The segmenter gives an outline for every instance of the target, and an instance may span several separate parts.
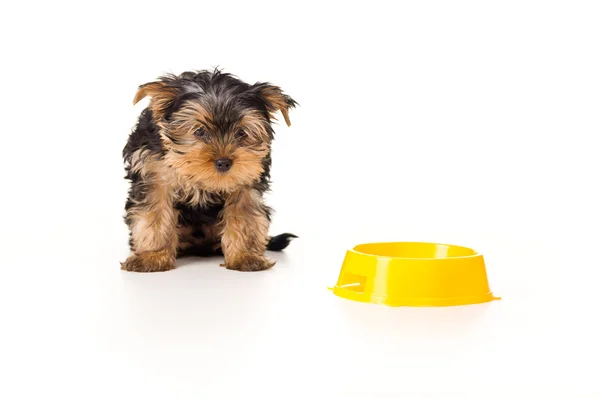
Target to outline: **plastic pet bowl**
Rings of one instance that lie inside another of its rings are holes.
[[[336,285],[331,289],[335,295],[349,300],[393,306],[452,306],[485,303],[500,298],[494,296],[490,290],[483,256],[472,249],[460,246],[432,243],[410,242],[385,242],[361,244],[347,251]]]

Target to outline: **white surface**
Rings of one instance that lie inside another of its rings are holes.
[[[594,2],[505,2],[494,4],[474,2],[416,2],[394,6],[383,4],[249,2],[235,5],[120,2],[116,5],[55,2],[1,7],[3,143],[0,241],[2,246],[0,290],[3,325],[0,329],[1,396],[129,397],[310,396],[406,396],[537,396],[551,392],[570,397],[599,392],[598,251],[599,234],[598,151],[600,73],[598,8]],[[118,264],[128,256],[127,231],[121,219],[126,191],[120,153],[142,104],[130,105],[137,86],[164,72],[208,68],[218,65],[248,81],[267,80],[280,85],[302,105],[290,114],[293,127],[278,126],[274,149],[273,192],[268,199],[277,211],[272,233],[293,232],[299,235],[273,270],[251,275],[218,268],[219,259],[182,261],[173,272],[147,275],[121,272]],[[487,305],[440,309],[388,308],[343,301],[325,289],[334,284],[346,249],[358,243],[379,240],[424,240],[468,245],[485,254],[492,290],[504,299]]]

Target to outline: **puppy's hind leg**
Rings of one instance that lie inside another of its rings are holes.
[[[215,226],[204,224],[198,226],[180,225],[177,226],[179,239],[177,253],[177,257],[197,256],[202,257],[223,256],[218,234]]]

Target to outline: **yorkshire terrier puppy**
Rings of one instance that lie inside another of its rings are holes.
[[[133,253],[121,266],[124,270],[142,272],[168,271],[174,268],[176,258],[185,255],[223,255],[225,268],[242,271],[260,271],[271,267],[276,263],[265,256],[266,250],[282,251],[296,235],[287,233],[273,237],[268,236],[272,210],[263,203],[263,195],[270,187],[271,144],[275,134],[272,125],[278,111],[290,127],[288,112],[298,104],[278,87],[267,83],[248,84],[230,74],[216,70],[167,75],[140,86],[134,98],[134,105],[143,98],[150,97],[149,106],[142,111],[123,151],[126,175],[131,184],[125,207],[125,221],[129,229],[129,244]]]

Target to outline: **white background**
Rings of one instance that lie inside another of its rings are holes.
[[[550,393],[568,397],[599,393],[599,199],[600,9],[594,1],[520,1],[304,2],[96,2],[5,2],[0,6],[1,74],[1,262],[0,395],[7,397],[40,397],[58,393],[66,397],[121,397],[316,396],[539,396]],[[128,256],[127,231],[122,219],[127,189],[120,152],[144,103],[131,105],[137,86],[165,73],[217,67],[251,82],[269,81],[280,86],[302,105],[290,114],[293,127],[277,126],[274,147],[273,191],[267,200],[277,211],[271,232],[292,232],[299,235],[271,271],[249,274],[219,268],[220,259],[180,261],[174,271],[150,275],[121,272],[119,262]],[[341,300],[326,289],[335,283],[346,250],[358,243],[383,240],[419,240],[467,245],[485,254],[492,291],[504,299],[487,305],[426,309],[381,307]]]

